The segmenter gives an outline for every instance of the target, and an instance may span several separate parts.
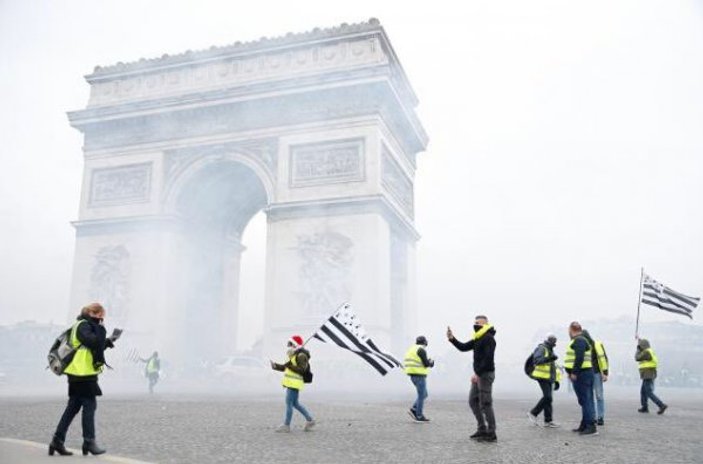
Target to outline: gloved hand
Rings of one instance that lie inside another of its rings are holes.
[[[428,361],[429,367],[434,367],[435,363],[436,362],[432,359],[429,359]]]
[[[558,391],[560,388],[560,384],[559,382],[555,382],[554,389],[554,391]]]
[[[560,358],[556,355],[555,354],[551,355],[548,359],[549,362],[552,362],[557,360]]]

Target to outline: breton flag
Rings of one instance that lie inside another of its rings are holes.
[[[349,305],[345,304],[332,315],[320,328],[313,337],[325,343],[333,343],[342,348],[350,351],[358,355],[373,367],[382,375],[386,375],[388,371],[396,367],[401,367],[401,363],[391,355],[379,349],[375,344],[366,334],[359,320]]]
[[[675,291],[650,277],[644,273],[641,292],[641,302],[658,308],[667,311],[684,315],[692,319],[692,313],[699,303],[701,298],[687,296]]]

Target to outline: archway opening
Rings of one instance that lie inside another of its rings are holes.
[[[266,190],[257,173],[243,163],[227,160],[221,160],[202,167],[188,179],[177,196],[176,209],[182,224],[181,271],[185,288],[181,289],[185,309],[183,321],[186,336],[196,358],[215,359],[234,352],[238,345],[242,261],[245,249],[242,240],[244,232],[252,218],[266,206],[268,201]],[[253,307],[258,303],[249,301],[251,297],[247,291],[247,320],[256,313],[263,314],[263,297],[260,307]],[[263,268],[263,262],[254,267]]]

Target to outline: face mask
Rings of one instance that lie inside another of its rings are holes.
[[[477,332],[482,329],[482,327],[484,326],[475,324],[473,327],[475,332]]]

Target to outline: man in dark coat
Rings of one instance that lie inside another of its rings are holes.
[[[477,421],[478,429],[470,438],[488,442],[497,442],[495,416],[492,403],[492,387],[495,377],[495,368],[494,357],[496,342],[494,337],[496,332],[493,326],[489,324],[486,316],[480,315],[475,317],[473,338],[467,342],[459,342],[454,336],[451,328],[447,327],[447,337],[450,343],[460,351],[464,352],[473,350],[473,366],[474,374],[471,379],[471,387],[469,397],[469,405]]]

